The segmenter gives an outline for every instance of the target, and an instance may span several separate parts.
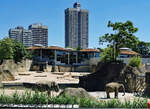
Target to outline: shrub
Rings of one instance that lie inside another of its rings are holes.
[[[107,49],[106,47],[100,55],[101,57],[100,61],[106,63],[106,62],[110,62],[114,61],[113,52],[113,48],[109,47]]]
[[[123,63],[123,60],[117,59],[118,54],[116,51],[114,54],[114,51],[112,47],[108,47],[107,49],[106,47],[100,55],[101,57],[100,62],[107,63]]]
[[[135,56],[132,58],[131,59],[129,62],[129,65],[133,67],[139,67],[141,65],[142,61],[140,57],[139,56]]]

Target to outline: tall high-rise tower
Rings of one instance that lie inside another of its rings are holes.
[[[81,9],[81,7],[80,3],[76,2],[75,4],[74,2],[73,8],[67,8],[65,11],[65,47],[77,48],[79,47],[84,48],[88,48],[88,19],[89,11],[87,10]]]
[[[32,34],[31,30],[26,30],[21,26],[17,26],[19,27],[9,29],[9,37],[14,40],[16,40],[20,42],[25,46],[28,47],[32,46]]]
[[[48,27],[39,23],[35,24],[33,24],[29,26],[29,30],[33,31],[32,32],[32,37],[33,41],[32,39],[32,44],[34,47],[37,43],[38,44],[45,46],[48,46]]]

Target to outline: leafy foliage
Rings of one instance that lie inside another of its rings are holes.
[[[141,65],[142,61],[142,59],[138,56],[134,56],[134,58],[133,56],[129,62],[129,65],[133,67],[139,67]]]
[[[109,47],[107,48],[105,48],[100,55],[101,56],[100,61],[100,62],[107,63],[114,63],[112,62],[119,63],[123,63],[123,60],[119,60],[119,59],[114,60],[114,52],[115,52],[113,48]]]
[[[15,40],[13,41],[14,47],[14,58],[15,62],[21,61],[24,57],[29,55],[29,54],[26,50],[24,46],[19,42]]]
[[[1,40],[0,41],[0,59],[1,61],[5,59],[14,59],[16,63],[17,62],[20,61],[24,58],[26,58],[30,57],[30,55],[26,50],[24,46],[19,42],[15,40],[13,40],[9,38],[5,38]]]
[[[134,49],[133,50],[139,53],[139,55],[140,53],[142,57],[150,57],[150,43],[142,41],[139,41],[139,42],[136,48]]]
[[[106,47],[100,55],[101,57],[100,61],[105,63],[106,62],[112,62],[113,60],[113,48],[109,47],[107,49]]]
[[[105,43],[107,43],[108,46],[114,48],[115,48],[114,59],[115,61],[117,57],[119,52],[119,48],[123,47],[127,47],[133,49],[134,47],[135,49],[137,45],[139,40],[138,39],[135,35],[134,37],[134,32],[135,34],[138,30],[139,29],[134,27],[132,22],[130,21],[126,21],[125,23],[119,22],[113,23],[110,21],[109,21],[107,26],[111,28],[113,28],[111,29],[115,32],[110,34],[108,33],[106,33],[103,37],[102,35],[99,39],[99,43],[103,45]]]
[[[12,40],[9,38],[5,38],[2,40],[0,40],[0,60],[7,59],[13,59],[14,51],[13,47],[14,48],[13,40]]]

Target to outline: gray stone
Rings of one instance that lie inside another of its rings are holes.
[[[76,97],[80,99],[80,98],[84,98],[91,99],[96,101],[98,100],[94,97],[88,94],[88,93],[85,89],[81,88],[67,88],[63,90],[59,95],[59,96],[63,96]]]

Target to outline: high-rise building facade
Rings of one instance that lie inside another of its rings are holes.
[[[23,35],[22,42],[24,46],[28,47],[32,46],[32,31],[30,30],[23,30]]]
[[[9,29],[9,37],[14,40],[16,40],[20,42],[25,46],[28,47],[32,46],[32,31],[30,30],[25,30],[23,27],[19,26],[18,27]]]
[[[88,25],[89,11],[84,9],[81,9],[80,3],[76,3],[78,2],[74,3],[74,4],[73,8],[67,8],[65,11],[65,47],[77,48],[79,47],[85,49],[83,48],[88,48]]]
[[[39,44],[43,46],[48,46],[48,27],[39,23],[35,24],[33,24],[29,26],[29,30],[33,31],[32,32],[32,45],[34,46],[38,44]]]

